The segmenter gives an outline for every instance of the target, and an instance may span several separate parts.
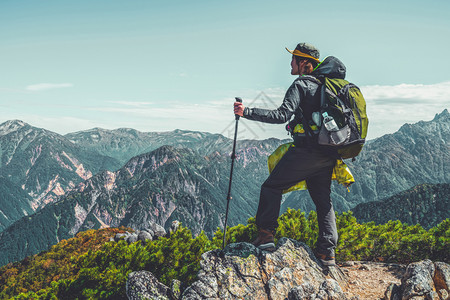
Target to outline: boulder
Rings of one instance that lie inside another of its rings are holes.
[[[128,235],[125,239],[128,244],[130,244],[136,242],[138,239],[138,235],[135,233],[131,233],[133,234]]]
[[[152,236],[148,231],[143,230],[139,232],[138,236],[138,240],[142,242],[144,242],[148,240],[152,241],[153,237]]]
[[[429,299],[432,300],[440,300],[448,298],[450,275],[450,267],[448,264],[441,262],[432,263],[429,259],[411,264],[407,268],[401,280],[401,286],[397,286],[392,284],[386,289],[384,300],[408,300],[410,299],[419,300]]]
[[[429,260],[425,260],[416,263],[412,263],[408,266],[404,275],[401,281],[402,283],[402,299],[409,299],[415,296],[421,296],[425,297],[426,295],[431,293],[434,289],[434,284],[433,280],[435,269],[433,262]]]
[[[182,299],[233,299],[248,298],[248,295],[252,295],[252,299],[293,299],[305,299],[305,294],[321,293],[328,297],[328,295],[343,294],[341,289],[336,288],[337,281],[331,282],[327,280],[322,268],[318,263],[309,247],[303,243],[282,237],[275,252],[262,251],[248,243],[237,243],[228,245],[224,250],[215,250],[204,253],[202,257],[201,266],[197,281],[187,288],[182,295]]]
[[[174,221],[173,221],[169,230],[169,235],[174,233],[178,230],[181,225],[181,222],[180,222],[176,220]]]
[[[127,236],[127,234],[125,233],[117,233],[114,238],[114,241],[118,242],[119,240],[123,238],[124,240]]]
[[[133,272],[128,275],[128,279],[126,285],[126,292],[128,299],[133,300],[149,299],[166,300],[170,299],[168,295],[169,289],[168,287],[158,281],[151,272],[145,271],[139,271],[137,272]]]
[[[153,238],[162,237],[164,237],[166,235],[166,231],[163,226],[160,225],[154,222],[151,222],[149,228],[153,233]],[[149,231],[148,229],[147,231]]]

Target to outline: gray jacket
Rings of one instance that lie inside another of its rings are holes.
[[[306,75],[298,77],[292,84],[287,91],[281,106],[274,110],[245,107],[243,117],[247,119],[268,123],[275,123],[280,124],[289,121],[294,114],[299,118],[303,115],[307,120],[311,120],[311,116],[312,112],[320,110],[320,82],[317,80],[324,76],[332,78],[345,78],[346,69],[342,62],[333,56],[329,56],[317,67],[311,75]]]

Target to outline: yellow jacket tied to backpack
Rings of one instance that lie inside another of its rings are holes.
[[[348,188],[351,184],[355,182],[354,178],[348,166],[344,163],[342,159],[337,159],[336,164],[334,167],[332,175],[332,180],[336,180],[338,183],[343,185]],[[292,142],[281,145],[270,155],[268,159],[268,163],[269,173],[273,172],[272,171],[290,147],[296,147]],[[286,190],[283,190],[283,194],[289,192],[297,190],[307,190],[306,180],[303,180]]]

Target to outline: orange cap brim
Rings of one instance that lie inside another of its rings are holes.
[[[289,50],[286,46],[286,50],[293,55],[310,59],[320,64],[321,61],[318,59],[312,56],[302,52],[298,50]]]

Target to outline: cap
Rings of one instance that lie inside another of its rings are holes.
[[[312,45],[311,44],[303,43],[299,43],[294,50],[289,50],[287,47],[286,49],[288,52],[296,56],[303,57],[310,59],[316,62],[316,63],[320,63],[320,53],[318,49]]]

